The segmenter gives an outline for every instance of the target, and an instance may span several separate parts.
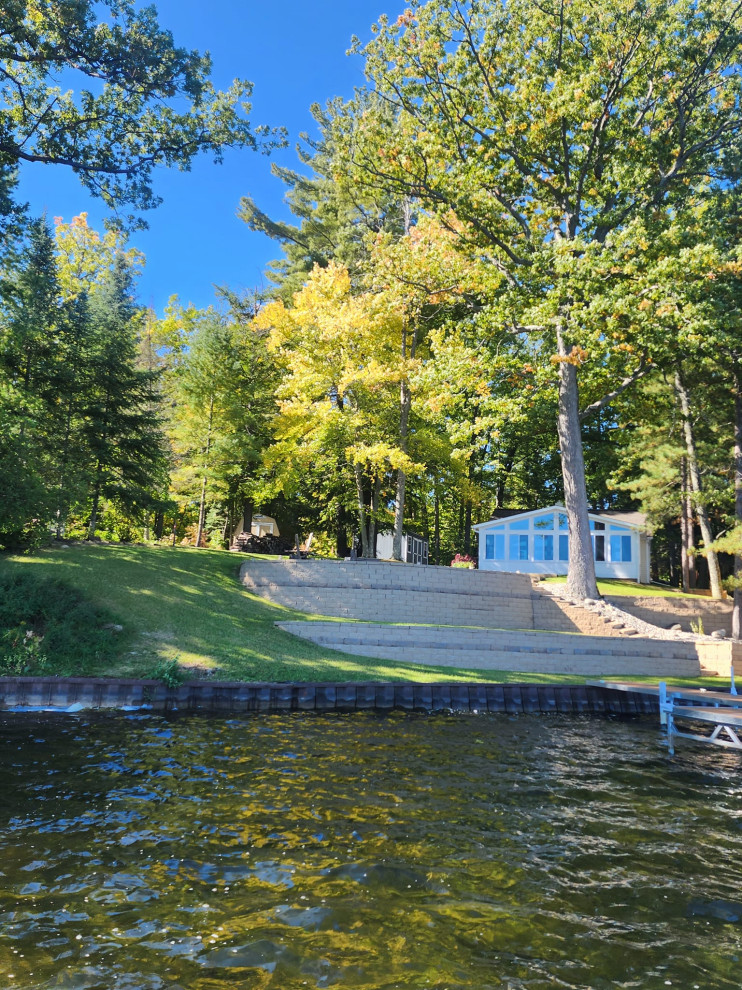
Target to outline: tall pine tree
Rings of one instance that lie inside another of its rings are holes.
[[[89,460],[89,506],[88,539],[95,538],[103,498],[130,512],[146,510],[154,501],[153,490],[158,489],[165,466],[164,443],[160,428],[155,374],[137,368],[137,327],[141,314],[134,302],[131,271],[123,255],[119,253],[112,270],[90,301],[92,340],[87,364],[89,376],[84,407],[82,433]]]

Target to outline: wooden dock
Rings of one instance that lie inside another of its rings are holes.
[[[671,686],[662,681],[656,686],[635,682],[602,681],[587,682],[592,686],[598,686],[608,690],[644,694],[658,699],[661,723],[666,729],[670,755],[674,754],[674,742],[677,737],[733,749],[742,750],[742,696],[738,695],[732,678],[730,692]],[[678,718],[682,724],[705,723],[713,726],[712,731],[707,734],[676,726]]]

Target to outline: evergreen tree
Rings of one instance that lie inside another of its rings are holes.
[[[22,532],[42,529],[50,514],[54,455],[52,440],[56,424],[57,398],[54,386],[60,355],[60,338],[63,315],[60,303],[52,235],[44,217],[31,223],[27,244],[14,277],[7,284],[9,299],[0,329],[0,541],[17,540]]]
[[[88,458],[90,512],[88,526],[88,538],[93,540],[98,524],[102,498],[108,499],[115,505],[131,512],[143,511],[155,501],[153,491],[159,488],[166,461],[155,387],[156,374],[137,369],[137,329],[142,317],[135,304],[132,292],[132,274],[123,255],[119,255],[111,272],[90,302],[92,337],[87,362],[88,379],[84,404],[81,410],[83,423],[81,432]]]
[[[344,167],[333,141],[330,114],[315,104],[311,109],[320,132],[319,140],[302,134],[303,145],[296,149],[308,175],[273,164],[272,171],[287,187],[285,200],[298,222],[294,224],[273,220],[248,195],[242,198],[238,215],[253,230],[262,233],[278,242],[284,250],[284,258],[269,263],[267,275],[275,287],[269,294],[289,304],[315,267],[325,268],[333,261],[346,267],[355,281],[363,273],[368,256],[368,235],[386,231],[402,233],[404,229],[404,205],[401,198],[338,183],[338,175]]]

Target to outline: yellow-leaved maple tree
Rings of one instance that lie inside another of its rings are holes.
[[[279,411],[275,444],[270,453],[271,466],[280,474],[285,491],[291,488],[297,473],[307,469],[319,457],[331,453],[340,470],[353,480],[363,556],[372,556],[376,529],[387,477],[396,470],[420,471],[399,441],[398,390],[408,371],[401,352],[404,315],[395,294],[389,291],[352,293],[350,274],[344,266],[332,263],[326,268],[315,267],[303,288],[294,295],[291,309],[278,300],[264,307],[256,318],[256,327],[269,330],[269,345],[277,354],[286,371],[278,391]]]

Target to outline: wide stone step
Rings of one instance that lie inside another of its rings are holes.
[[[499,631],[465,628],[453,630],[442,627],[392,626],[363,623],[279,622],[281,628],[326,647],[358,655],[436,666],[583,674],[627,674],[655,676],[699,676],[700,665],[694,644],[634,638],[629,640],[568,634]]]
[[[429,566],[418,566],[380,562],[354,562],[278,560],[274,561],[248,560],[241,567],[241,578],[244,584],[257,586],[266,582],[282,585],[309,585],[321,587],[364,588],[399,590],[415,589],[433,591],[444,590],[456,593],[480,592],[528,596],[532,590],[530,577],[523,575]]]
[[[593,653],[607,655],[651,655],[661,657],[672,656],[690,658],[697,656],[695,643],[635,637],[623,639],[608,637],[526,630],[515,631],[505,628],[485,629],[465,626],[450,627],[439,624],[431,625],[405,624],[391,625],[386,623],[358,622],[286,621],[278,624],[283,628],[294,627],[307,631],[313,636],[329,637],[344,642],[360,642],[386,644],[414,644],[451,649],[506,649],[518,652],[577,653]]]
[[[450,596],[442,593],[416,592],[399,593],[352,589],[343,591],[321,589],[279,588],[275,589],[263,589],[263,596],[274,603],[303,612],[372,621],[409,622],[412,617],[416,622],[457,626],[462,625],[483,626],[493,628],[531,629],[534,624],[530,599],[511,599],[506,603],[499,599],[476,596]]]
[[[415,649],[385,646],[373,647],[318,644],[360,656],[397,662],[447,668],[535,673],[589,677],[621,676],[696,677],[701,675],[699,662],[682,658],[579,656],[505,653],[466,651],[437,651],[433,649]]]

